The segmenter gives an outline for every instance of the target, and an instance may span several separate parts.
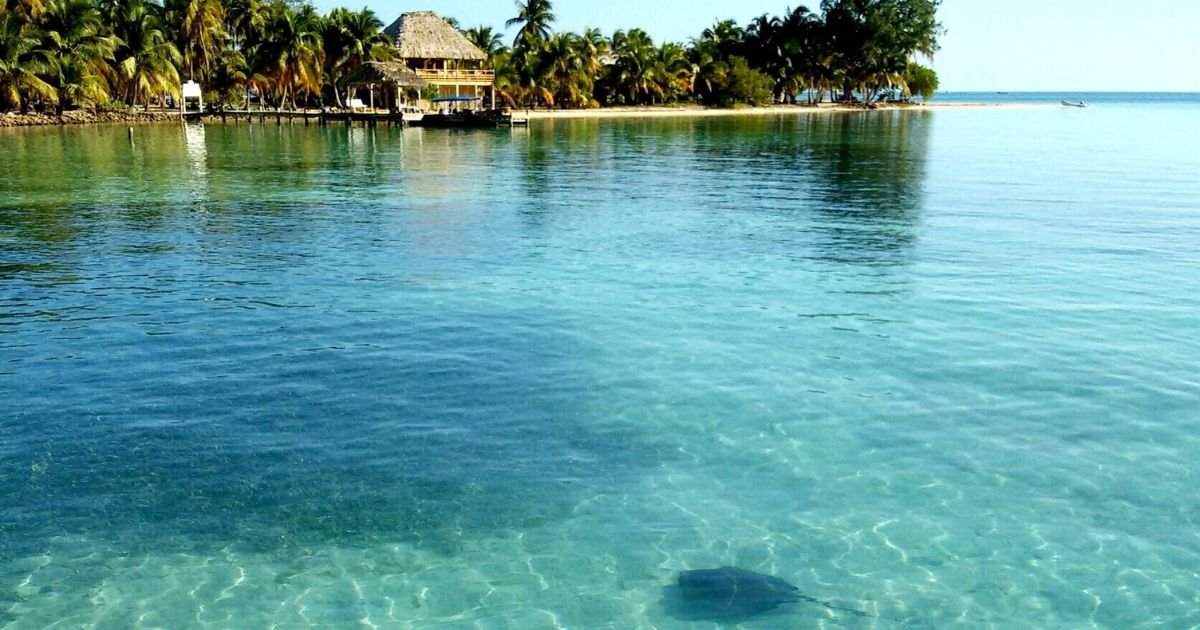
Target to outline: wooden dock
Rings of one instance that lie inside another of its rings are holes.
[[[314,123],[321,126],[332,124],[358,125],[368,127],[403,127],[420,125],[407,118],[411,114],[383,112],[295,110],[226,110],[206,112],[188,112],[183,114],[184,120],[197,121],[206,121],[238,124],[242,123],[263,125],[274,124],[278,126],[300,122],[306,126]],[[497,116],[495,123],[499,127],[528,126],[529,118],[523,113],[505,113]]]
[[[254,124],[264,125],[269,124],[281,125],[285,123],[294,124],[298,121],[307,126],[314,123],[321,126],[332,124],[358,125],[370,127],[384,126],[401,127],[406,126],[402,113],[301,110],[225,110],[209,112],[190,112],[183,115],[186,120],[200,120]]]

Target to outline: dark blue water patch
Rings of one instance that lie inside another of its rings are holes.
[[[547,334],[531,332],[521,340],[486,332],[500,323],[492,318],[472,327],[470,336],[489,351],[454,350],[452,330],[433,342],[439,351],[393,352],[407,340],[376,337],[379,348],[304,350],[264,355],[251,350],[232,362],[220,352],[188,351],[155,362],[161,374],[84,369],[80,383],[49,385],[36,395],[36,384],[17,382],[27,406],[5,429],[25,436],[23,452],[4,461],[2,499],[16,553],[32,552],[44,538],[62,533],[84,533],[137,546],[185,536],[194,543],[239,541],[254,546],[290,545],[335,540],[343,544],[384,539],[436,540],[446,532],[513,527],[559,516],[583,489],[654,465],[656,457],[639,447],[631,428],[592,432],[593,419],[572,404],[572,393],[584,388],[585,375],[565,389],[561,381],[572,373],[568,357]]]
[[[656,465],[662,454],[632,426],[598,415],[584,358],[589,348],[567,333],[566,315],[491,302],[460,303],[455,294],[411,287],[392,274],[367,287],[338,285],[355,271],[320,265],[303,272],[305,291],[291,292],[253,282],[262,266],[233,263],[230,282],[210,283],[221,264],[180,265],[174,250],[164,253],[121,252],[118,256],[152,256],[144,269],[106,262],[107,272],[41,292],[30,318],[15,323],[13,349],[22,337],[41,340],[7,367],[6,394],[22,405],[5,413],[0,426],[20,442],[0,463],[5,556],[35,554],[53,535],[84,534],[129,548],[242,544],[260,550],[323,542],[350,545],[404,539],[448,552],[473,532],[529,525],[560,517],[587,491],[617,485]],[[86,314],[71,309],[76,290],[88,295]],[[177,269],[179,283],[160,266],[165,259]],[[128,291],[132,284],[147,285],[148,292]]]

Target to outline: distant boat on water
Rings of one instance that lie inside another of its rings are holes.
[[[1087,104],[1083,101],[1074,101],[1062,100],[1061,102],[1062,106],[1067,107],[1086,108]]]

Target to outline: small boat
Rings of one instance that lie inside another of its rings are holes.
[[[482,111],[474,108],[482,98],[474,96],[455,96],[453,97],[440,97],[432,99],[432,104],[447,106],[435,112],[424,113],[420,118],[405,122],[413,126],[444,128],[485,128],[498,126],[498,119],[489,111]]]
[[[1067,107],[1086,108],[1087,104],[1083,101],[1074,101],[1062,100],[1061,102],[1062,106]]]
[[[497,127],[499,123],[496,117],[484,112],[478,112],[474,110],[455,110],[451,111],[424,114],[420,119],[408,122],[413,126],[437,128],[480,128]]]

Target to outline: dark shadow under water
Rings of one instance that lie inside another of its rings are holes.
[[[269,279],[222,261],[179,260],[177,251],[126,254],[130,261],[163,259],[103,277],[88,269],[73,270],[85,277],[52,286],[32,284],[27,269],[0,277],[5,293],[22,298],[4,318],[5,394],[14,404],[0,414],[0,428],[9,439],[0,458],[0,559],[36,555],[58,536],[86,536],[132,552],[211,549],[229,546],[279,553],[316,545],[367,545],[398,539],[449,554],[474,534],[532,526],[563,518],[581,497],[652,470],[666,453],[634,426],[596,415],[603,407],[582,357],[593,351],[570,334],[569,315],[549,309],[469,303],[440,307],[428,287],[413,287],[404,274],[382,275],[352,291],[324,286],[356,281],[356,270],[315,269],[308,290],[277,299]],[[276,257],[257,250],[267,275],[276,278],[311,262],[288,245]],[[355,308],[339,301],[373,300],[375,291],[412,296],[391,309]],[[68,246],[61,260],[77,265],[87,257]]]

